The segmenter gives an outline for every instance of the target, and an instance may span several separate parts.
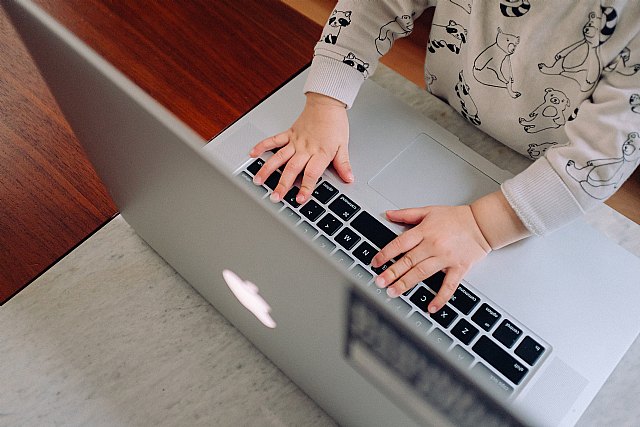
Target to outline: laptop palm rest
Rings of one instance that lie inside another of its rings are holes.
[[[401,208],[431,205],[454,205],[467,204],[484,195],[496,191],[499,187],[498,183],[469,163],[424,133],[420,133],[408,147],[401,152],[375,175],[368,183],[372,188],[396,206]]]

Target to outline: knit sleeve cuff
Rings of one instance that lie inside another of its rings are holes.
[[[313,59],[306,82],[304,86],[304,93],[313,92],[328,96],[338,100],[346,104],[347,108],[351,108],[359,90],[364,80],[363,74],[349,66],[331,58],[316,55]]]
[[[518,216],[530,232],[537,235],[544,235],[568,223],[585,213],[574,196],[552,167],[546,158],[540,158],[524,171],[503,183],[501,189],[507,200]]]

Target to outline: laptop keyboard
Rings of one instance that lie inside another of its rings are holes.
[[[460,284],[450,301],[438,312],[429,315],[427,308],[442,284],[445,273],[438,272],[397,298],[387,298],[386,290],[377,288],[373,282],[376,276],[390,266],[391,262],[374,269],[369,264],[378,251],[397,236],[396,234],[323,177],[318,183],[310,199],[302,206],[294,200],[300,188],[293,186],[280,203],[269,203],[270,207],[292,223],[300,233],[329,254],[357,280],[365,284],[382,301],[389,305],[400,315],[407,318],[416,331],[444,351],[452,354],[454,359],[461,367],[469,369],[476,379],[489,385],[507,396],[512,396],[524,385],[548,353],[549,345],[542,340],[466,282]],[[253,184],[253,175],[258,172],[264,163],[263,159],[257,158],[236,176],[260,197],[265,198],[274,190],[280,178],[280,171],[275,171],[261,187]]]

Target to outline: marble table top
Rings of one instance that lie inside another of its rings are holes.
[[[0,309],[0,352],[2,363],[0,374],[0,426],[32,425],[135,426],[141,425],[326,426],[335,425],[334,421],[254,347],[147,245],[139,237],[119,215]],[[458,135],[463,142],[504,169],[517,173],[529,164],[528,160],[483,135],[457,115],[452,109],[382,65],[374,78],[414,107]],[[581,426],[636,425],[640,419],[640,405],[634,404],[640,394],[640,341],[636,341],[579,422]],[[604,205],[588,215],[588,221],[640,257],[640,227]]]

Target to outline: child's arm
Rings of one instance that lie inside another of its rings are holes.
[[[503,193],[523,223],[533,234],[542,235],[549,233],[581,216],[589,210],[599,205],[616,191],[640,164],[640,114],[634,111],[631,99],[640,92],[640,73],[628,76],[603,67],[598,82],[590,96],[577,106],[577,115],[563,127],[567,140],[548,149],[545,155],[520,174],[502,184]],[[618,11],[620,17],[612,37],[600,46],[600,58],[602,65],[616,60],[621,49],[640,56],[640,10],[636,7],[628,7],[622,12]]]
[[[256,145],[249,155],[256,157],[267,150],[276,147],[282,148],[262,168],[256,176],[255,183],[262,183],[276,168],[287,163],[272,199],[279,200],[287,193],[300,173],[304,173],[302,185],[296,200],[301,203],[308,199],[318,178],[331,162],[344,182],[351,182],[353,178],[348,158],[348,123],[345,107],[350,108],[364,80],[373,74],[382,53],[386,53],[396,39],[407,36],[413,27],[413,22],[429,4],[432,0],[401,0],[370,2],[358,0],[340,0],[324,28],[321,38],[314,49],[314,56],[305,87],[307,102],[303,112],[289,130],[269,138]],[[372,41],[380,38],[381,34],[385,35],[384,43]]]
[[[380,287],[387,287],[388,296],[396,297],[413,287],[417,283],[440,271],[445,271],[445,276],[442,287],[428,308],[431,313],[438,311],[451,298],[462,279],[475,263],[485,257],[491,250],[500,248],[530,235],[501,192],[497,191],[481,198],[469,205],[461,206],[433,206],[392,211],[387,211],[387,217],[393,221],[416,225],[392,241],[373,258],[371,266],[378,267],[402,254],[400,259],[377,277],[376,284]]]
[[[532,234],[544,235],[572,221],[613,194],[640,164],[640,114],[635,111],[630,100],[640,91],[640,72],[631,76],[605,69],[591,97],[580,105],[577,117],[564,126],[568,142],[548,149],[545,157],[539,159],[523,172],[502,184],[502,191],[485,196],[468,206],[452,207],[429,207],[389,212],[389,219],[417,225],[388,244],[372,261],[377,266],[401,255],[399,260],[378,277],[378,285],[388,287],[390,296],[399,295],[420,281],[441,270],[446,273],[443,285],[428,310],[439,310],[452,295],[461,279],[474,263],[483,258],[492,249],[496,249]],[[626,38],[628,51],[640,55],[640,22],[631,15],[628,20],[619,22],[616,31]],[[618,53],[612,49],[604,62],[612,60]],[[604,163],[598,159],[608,159]]]

